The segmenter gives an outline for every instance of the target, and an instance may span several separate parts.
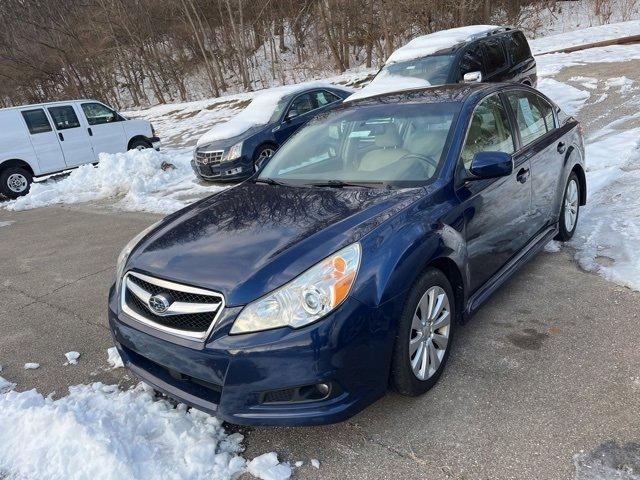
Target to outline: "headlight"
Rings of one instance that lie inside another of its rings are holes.
[[[161,222],[156,222],[142,231],[129,241],[119,255],[117,260],[116,275],[115,281],[116,283],[116,291],[119,291],[124,271],[125,266],[130,254],[135,247],[142,239],[148,233],[157,226]]]
[[[241,154],[243,142],[239,142],[231,147],[228,151],[226,155],[224,156],[223,161],[231,161],[241,157]]]
[[[235,334],[252,332],[286,326],[297,328],[307,325],[325,316],[341,304],[347,297],[355,280],[361,257],[361,248],[359,243],[355,243],[326,258],[293,280],[278,289],[246,306],[235,321],[230,333]]]

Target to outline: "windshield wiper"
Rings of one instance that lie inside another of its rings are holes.
[[[270,185],[282,185],[287,186],[290,184],[280,181],[276,180],[272,178],[264,177],[260,177],[262,178],[257,178],[252,182],[257,183],[264,183]]]
[[[319,187],[329,187],[336,188],[351,187],[374,188],[375,185],[383,185],[383,182],[378,181],[356,182],[346,182],[339,180],[326,180],[328,181],[309,183],[308,185]]]

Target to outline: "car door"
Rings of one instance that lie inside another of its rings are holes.
[[[72,167],[97,161],[90,142],[88,133],[81,125],[76,112],[73,106],[70,104],[52,106],[47,108],[53,122],[64,155],[65,161],[67,167]]]
[[[562,141],[562,132],[556,131],[556,122],[552,105],[539,95],[531,91],[519,89],[506,91],[505,94],[516,122],[521,148],[517,153],[518,157],[527,158],[531,164],[532,202],[532,230],[539,231],[550,225],[556,219],[555,210],[561,173],[563,169],[566,146]]]
[[[300,94],[292,100],[283,117],[280,127],[274,133],[277,143],[281,144],[287,139],[298,129],[311,119],[317,112],[313,111],[317,109],[316,95],[317,91],[313,91]]]
[[[485,70],[484,81],[491,82],[498,82],[511,80],[509,73],[509,62],[504,49],[503,43],[500,37],[489,37],[481,41],[484,59]]]
[[[39,174],[43,174],[55,172],[65,169],[66,165],[62,149],[59,142],[56,132],[54,132],[50,122],[43,108],[28,108],[20,112],[28,130],[31,143],[38,161],[40,170]]]
[[[462,203],[463,213],[465,221],[465,234],[471,291],[475,291],[481,286],[525,246],[529,239],[527,235],[527,224],[530,215],[531,197],[531,185],[528,177],[529,161],[521,158],[514,161],[514,171],[508,176],[492,179],[465,181],[457,186],[457,194]],[[511,118],[502,97],[496,93],[484,98],[476,107],[469,124],[465,141],[460,157],[459,169],[467,179],[470,174],[469,170],[475,153],[483,151],[498,151],[514,155],[517,143]]]
[[[110,153],[115,153],[127,151],[127,142],[123,122],[124,119],[116,112],[101,103],[95,102],[85,102],[80,104],[87,123],[87,130],[94,153],[97,157],[101,152]]]

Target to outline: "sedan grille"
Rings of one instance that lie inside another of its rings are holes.
[[[209,151],[205,152],[201,151],[196,151],[196,162],[205,165],[214,165],[219,164],[224,154],[224,150],[218,150],[216,151]]]
[[[224,298],[220,293],[167,281],[134,272],[128,272],[123,279],[122,285],[121,304],[122,311],[129,316],[149,326],[175,335],[192,339],[203,340],[209,335],[224,306]]]

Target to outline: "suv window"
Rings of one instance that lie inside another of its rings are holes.
[[[120,121],[121,117],[115,112],[109,108],[99,103],[83,103],[81,106],[89,124],[90,125],[96,125]]]
[[[502,41],[498,38],[491,38],[483,42],[485,57],[485,65],[487,76],[505,67],[507,63],[503,48]]]
[[[341,98],[334,94],[330,92],[322,90],[315,93],[316,103],[318,107],[322,107],[331,103],[341,100]]]
[[[52,118],[57,130],[61,130],[79,127],[80,125],[76,114],[72,106],[59,106],[55,107],[49,107],[48,110]]]
[[[468,47],[464,52],[460,61],[460,79],[462,79],[466,73],[474,72],[478,71],[484,73],[482,56],[482,52],[479,44]]]
[[[292,103],[287,114],[287,118],[291,118],[292,112],[296,112],[296,116],[302,115],[308,112],[317,108],[314,99],[314,94],[310,93],[306,93],[297,97]]]
[[[530,58],[531,54],[530,48],[526,39],[523,33],[519,31],[516,31],[505,38],[507,47],[509,51],[514,64],[517,64]]]
[[[43,109],[36,109],[23,111],[21,113],[26,123],[30,133],[33,134],[43,133],[52,131],[52,128],[48,119]]]
[[[469,169],[473,158],[476,153],[484,151],[497,151],[512,154],[515,149],[513,137],[506,109],[499,96],[494,94],[481,101],[475,109],[472,118],[463,150],[461,155],[464,163],[465,168]]]
[[[530,92],[518,91],[516,92],[507,92],[507,97],[515,116],[523,147],[530,144],[542,136],[546,134],[547,130],[543,111],[540,105],[538,96]]]

